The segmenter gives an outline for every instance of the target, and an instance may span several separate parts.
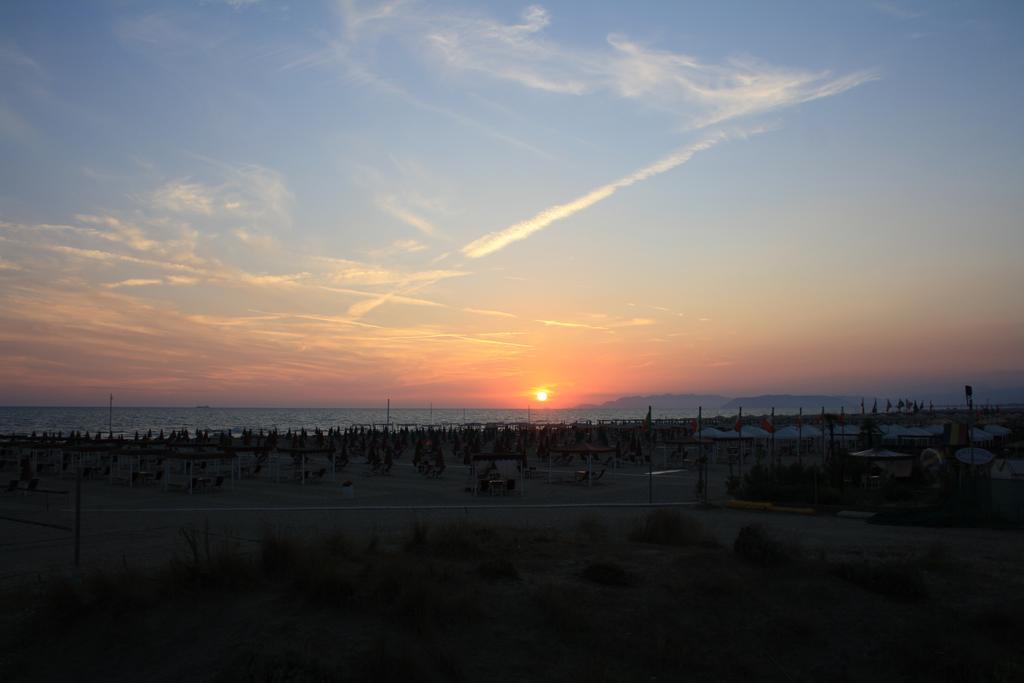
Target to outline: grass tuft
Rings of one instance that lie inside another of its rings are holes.
[[[912,563],[901,561],[863,562],[844,562],[833,565],[831,571],[834,575],[869,591],[902,602],[920,602],[928,599],[930,594],[928,585],[920,568]]]
[[[759,525],[749,525],[741,528],[734,542],[733,548],[736,555],[748,563],[764,567],[781,565],[797,559],[800,554],[800,549],[796,544],[782,540],[774,536],[766,529]]]
[[[518,580],[520,575],[514,564],[509,560],[505,558],[494,558],[482,562],[478,565],[477,574],[482,578],[486,580]]]
[[[586,566],[579,575],[584,579],[601,585],[621,587],[634,585],[637,581],[637,577],[632,573],[619,565],[611,562],[595,562]]]
[[[672,546],[684,546],[699,545],[707,542],[707,535],[703,527],[697,520],[683,515],[677,511],[665,509],[656,509],[635,522],[629,536],[630,541]]]
[[[609,534],[609,530],[607,525],[602,519],[592,514],[588,514],[581,517],[576,524],[576,531],[581,538],[590,543],[599,543],[607,541]]]

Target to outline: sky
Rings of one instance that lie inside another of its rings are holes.
[[[0,5],[0,405],[102,405],[113,392],[121,405],[342,406],[524,406],[543,389],[554,408],[642,393],[927,395],[967,385],[1024,388],[1024,136],[1021,131],[1024,5],[1014,2],[407,2],[228,0],[37,2]]]

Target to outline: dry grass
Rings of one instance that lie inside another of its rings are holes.
[[[801,554],[801,548],[795,543],[781,539],[760,525],[751,525],[741,528],[733,544],[733,548],[736,555],[748,563],[764,567],[777,566],[791,562],[799,558]]]
[[[461,523],[411,526],[397,547],[338,534],[305,538],[267,530],[255,553],[244,554],[200,528],[184,531],[178,559],[158,571],[144,573],[128,569],[43,584],[32,594],[13,596],[0,638],[0,662],[5,680],[256,680],[465,681],[774,680],[823,681],[885,680],[1021,680],[1024,656],[1016,646],[1023,597],[992,599],[983,574],[961,582],[947,551],[938,545],[919,555],[840,562],[799,558],[792,547],[762,530],[742,531],[735,551],[710,546],[701,527],[675,511],[638,519],[629,543],[607,538],[601,519],[591,518],[565,539],[542,529],[499,529]],[[958,633],[957,647],[947,647],[942,634]],[[764,572],[764,568],[785,561],[785,571]],[[598,545],[579,542],[593,534],[604,539]],[[49,656],[57,645],[62,657]]]
[[[661,509],[656,509],[635,522],[629,536],[630,541],[671,546],[687,546],[705,544],[710,543],[709,538],[702,525],[696,519],[684,515],[675,510]]]

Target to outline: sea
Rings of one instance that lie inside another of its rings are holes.
[[[0,407],[0,434],[27,434],[33,432],[82,431],[131,435],[149,430],[166,432],[179,429],[240,432],[244,429],[259,430],[306,430],[356,426],[383,425],[390,418],[391,425],[454,425],[478,423],[514,423],[523,422],[556,424],[584,421],[643,419],[647,411],[597,408],[577,409],[535,408],[509,409],[391,408],[282,408],[170,407],[114,407],[111,411],[108,407]],[[697,411],[653,409],[653,419],[696,417]],[[706,417],[714,417],[717,411],[703,411]]]

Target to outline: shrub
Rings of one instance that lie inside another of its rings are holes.
[[[431,550],[437,555],[453,559],[475,559],[484,553],[480,542],[493,534],[491,530],[464,522],[454,522],[442,525],[436,530],[430,543]]]
[[[413,552],[420,552],[426,550],[428,538],[430,534],[429,524],[426,521],[416,520],[410,529],[408,537],[405,543],[405,550]]]
[[[607,540],[609,531],[607,525],[603,520],[592,514],[588,514],[580,518],[576,524],[576,529],[579,535],[591,543],[597,543]]]
[[[612,586],[629,586],[636,583],[636,579],[635,575],[619,565],[609,562],[595,562],[585,567],[581,573],[581,577],[589,581],[603,585]]]
[[[665,509],[656,509],[635,522],[632,530],[629,535],[630,541],[675,546],[684,546],[700,544],[707,541],[707,536],[702,526],[697,520],[683,515],[677,511]]]
[[[776,538],[763,527],[758,525],[749,525],[741,528],[734,542],[734,551],[740,558],[749,563],[764,567],[784,564],[796,558],[799,553],[799,548],[794,544]]]
[[[285,575],[297,564],[301,550],[299,542],[295,539],[278,534],[268,529],[261,540],[260,551],[261,568],[266,576],[273,577]]]
[[[837,564],[832,567],[832,573],[842,579],[859,586],[871,592],[902,602],[914,602],[926,600],[929,595],[928,586],[920,569],[910,563],[897,561],[875,562],[846,562]]]
[[[560,638],[587,633],[591,627],[591,619],[587,611],[581,603],[578,590],[571,590],[566,586],[547,583],[539,587],[533,596],[540,613],[543,625],[558,634]]]
[[[293,586],[296,592],[308,599],[313,604],[334,607],[344,607],[353,604],[355,600],[356,587],[350,576],[345,573],[335,562],[327,561],[312,561],[301,565],[293,576]]]
[[[521,577],[518,571],[512,562],[507,559],[500,558],[483,561],[477,568],[478,575],[487,580],[498,580],[502,579],[517,580]]]
[[[814,465],[805,466],[799,463],[793,463],[787,466],[778,466],[756,465],[744,474],[742,486],[735,493],[744,499],[762,501],[814,504],[835,504],[841,502],[841,495],[839,489],[831,486],[831,477]]]
[[[242,554],[236,543],[212,539],[208,525],[201,530],[192,526],[180,528],[179,533],[185,552],[177,555],[171,562],[161,578],[165,588],[172,588],[182,586],[200,589],[212,587],[221,588],[241,588],[251,583],[254,578],[254,569],[249,558]]]

